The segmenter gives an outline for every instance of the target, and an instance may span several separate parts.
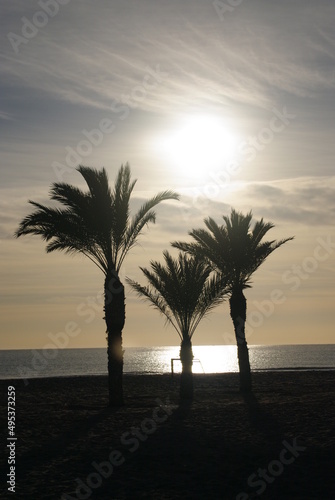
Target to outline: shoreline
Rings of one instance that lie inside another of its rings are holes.
[[[173,499],[244,500],[255,498],[263,485],[262,500],[331,499],[335,497],[335,483],[333,477],[335,457],[334,415],[335,411],[335,371],[310,370],[294,372],[253,372],[253,393],[245,396],[239,393],[239,376],[237,372],[222,374],[194,374],[195,394],[193,403],[179,404],[179,374],[143,375],[124,374],[125,405],[117,409],[108,408],[107,375],[31,379],[26,387],[18,378],[12,385],[16,388],[16,468],[16,496],[20,498],[43,499],[80,498],[80,492],[91,491],[86,498],[104,500],[119,499]],[[7,417],[5,401],[1,400],[1,418],[5,429]],[[1,457],[1,471],[7,476],[6,450]],[[270,481],[258,477],[258,470],[266,470]],[[3,395],[7,391],[8,381],[0,380]],[[285,450],[294,449],[296,456]]]
[[[300,372],[331,372],[335,371],[335,367],[285,367],[283,368],[264,368],[252,369],[251,373],[261,373]],[[49,375],[41,376],[41,375],[27,379],[23,377],[10,377],[0,378],[0,382],[11,381],[16,381],[18,382],[26,380],[30,381],[34,380],[47,379],[91,377],[108,377],[107,373],[102,374],[83,374]],[[171,372],[147,372],[141,371],[135,372],[123,372],[123,377],[134,376],[172,376]],[[201,376],[216,376],[234,374],[238,374],[238,371],[231,371],[227,372],[200,373],[198,372],[192,374],[196,377]],[[174,372],[173,375],[178,376],[181,372]]]

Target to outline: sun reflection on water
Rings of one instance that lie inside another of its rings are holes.
[[[228,345],[230,346],[193,346],[194,361],[193,364],[193,373],[211,373],[234,372],[238,371],[237,355],[236,350],[236,346]],[[174,359],[173,364],[174,372],[177,373],[181,372],[181,363],[179,359],[179,347],[174,347],[154,348],[152,354],[151,367],[162,372],[171,372],[171,359]]]

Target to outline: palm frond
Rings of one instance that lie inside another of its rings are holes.
[[[147,286],[143,286],[127,277],[126,281],[137,293],[140,298],[144,298],[148,300],[165,318],[168,323],[170,323],[177,332],[180,338],[182,338],[180,332],[180,325],[178,325],[178,319],[176,323],[175,323],[173,315],[171,311],[161,295],[159,293],[155,293],[151,288]]]
[[[251,242],[255,249],[257,246],[261,241],[264,237],[268,231],[274,227],[274,224],[270,222],[266,223],[264,222],[263,218],[258,221],[256,221],[251,235]]]
[[[71,208],[78,213],[78,212],[85,213],[89,208],[89,196],[80,189],[74,186],[64,183],[54,183],[50,191],[50,198],[59,202],[63,205]]]
[[[197,327],[201,320],[207,316],[210,312],[224,301],[230,289],[226,281],[222,276],[218,274],[214,274],[211,278],[204,283],[203,289],[201,294],[200,294],[195,313],[192,318],[192,321],[190,327],[190,337],[192,337]]]
[[[143,228],[150,222],[155,223],[156,218],[156,214],[153,208],[163,201],[174,199],[175,200],[179,200],[179,194],[170,190],[166,190],[166,191],[159,193],[152,198],[146,201],[140,208],[133,218],[126,231],[122,243],[122,249],[118,258],[118,267],[121,266],[128,252],[136,243],[136,241],[140,235]]]
[[[113,259],[115,263],[118,259],[118,255],[123,244],[129,223],[129,205],[131,194],[137,181],[135,180],[131,183],[131,171],[128,162],[126,165],[122,165],[119,171],[115,182],[113,194],[113,212],[111,232],[113,243]]]
[[[84,178],[88,186],[91,197],[97,201],[100,199],[111,199],[111,192],[109,186],[108,176],[105,168],[98,170],[94,168],[81,165],[76,169]]]

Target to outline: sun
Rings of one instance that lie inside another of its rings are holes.
[[[157,141],[157,148],[173,166],[190,178],[197,179],[205,178],[209,173],[223,168],[228,162],[233,160],[239,143],[238,138],[234,132],[230,130],[226,122],[221,118],[208,115],[194,115],[183,119],[174,131],[167,133]]]

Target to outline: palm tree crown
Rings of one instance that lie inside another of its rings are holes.
[[[180,252],[176,260],[168,252],[164,251],[165,266],[156,261],[151,261],[152,272],[145,268],[140,268],[149,282],[149,286],[142,286],[131,279],[126,280],[139,294],[149,300],[153,306],[161,312],[166,318],[167,322],[171,324],[177,332],[181,340],[187,338],[191,339],[201,319],[215,307],[222,302],[226,291],[221,277],[211,276],[211,269],[207,264],[195,257],[190,257]]]
[[[134,217],[130,220],[129,200],[136,182],[131,180],[130,168],[128,164],[120,167],[113,190],[109,187],[107,172],[104,168],[100,171],[89,167],[81,166],[77,169],[84,178],[88,186],[88,193],[76,187],[65,183],[54,183],[51,189],[50,198],[61,203],[65,208],[51,208],[32,201],[29,202],[38,209],[22,220],[15,236],[30,234],[39,235],[48,242],[46,249],[48,253],[57,250],[63,250],[68,253],[75,253],[79,252],[85,255],[106,274],[111,270],[118,272],[128,252],[136,243],[137,238],[146,224],[150,222],[155,222],[156,215],[152,208],[162,201],[169,199],[179,199],[178,195],[172,191],[164,191],[144,203]]]
[[[251,211],[245,215],[232,209],[230,217],[223,216],[225,224],[220,226],[209,216],[204,222],[208,230],[202,229],[193,229],[189,234],[194,238],[195,242],[188,243],[180,242],[172,242],[173,246],[190,254],[201,256],[206,259],[213,267],[229,279],[231,289],[244,289],[250,287],[250,280],[252,275],[271,253],[286,242],[294,238],[291,237],[277,241],[273,240],[262,242],[263,237],[274,226],[271,222],[266,223],[263,219],[256,221],[251,230],[252,213]]]

